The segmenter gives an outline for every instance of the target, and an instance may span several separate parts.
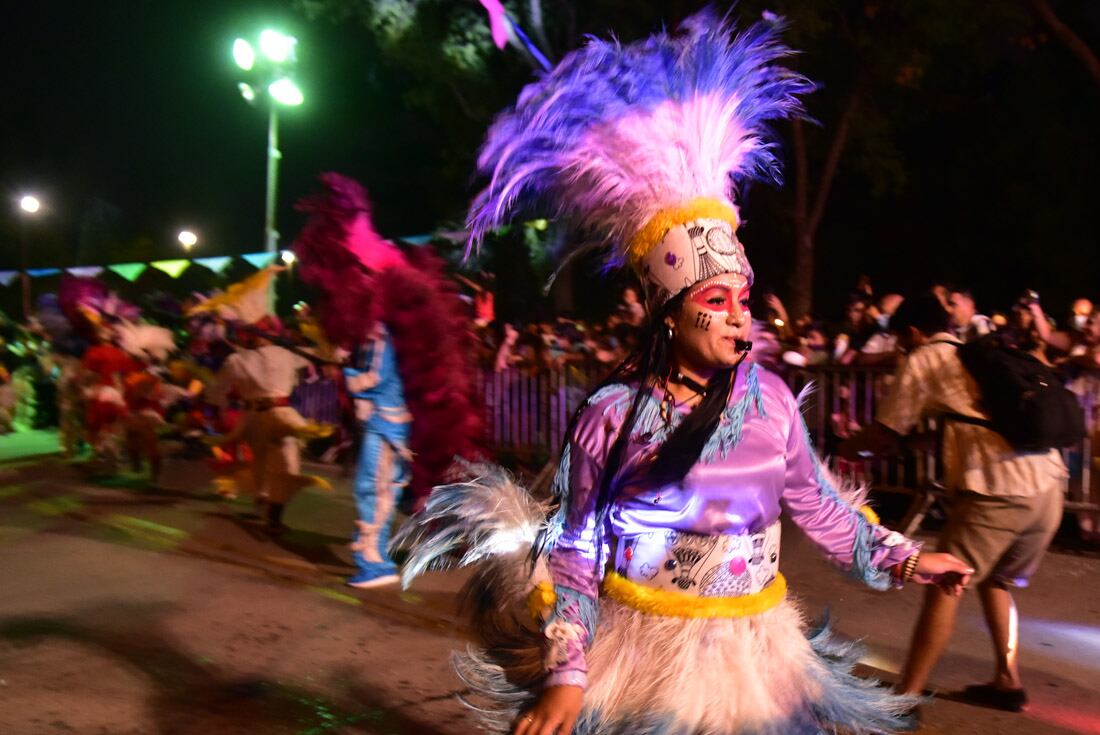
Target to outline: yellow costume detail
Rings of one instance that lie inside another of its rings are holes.
[[[868,522],[874,525],[881,525],[881,519],[870,505],[864,504],[859,509],[860,513],[865,517]]]
[[[630,246],[630,257],[632,265],[640,262],[665,236],[672,228],[697,219],[721,219],[729,222],[735,232],[738,226],[738,218],[735,210],[728,204],[715,199],[699,198],[683,205],[659,211],[633,236]]]
[[[607,574],[603,582],[603,591],[612,599],[626,606],[645,613],[669,617],[708,618],[746,617],[764,612],[778,605],[785,597],[787,586],[784,576],[780,574],[766,587],[759,592],[737,597],[702,597],[643,586],[612,572]]]
[[[537,621],[545,620],[557,599],[556,594],[550,582],[544,581],[537,584],[528,595],[527,602],[528,609],[533,619]]]

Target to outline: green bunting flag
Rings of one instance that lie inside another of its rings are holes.
[[[109,265],[108,269],[128,281],[133,282],[146,270],[148,264],[137,262]]]
[[[275,261],[277,254],[272,252],[262,252],[258,253],[245,254],[241,256],[246,261],[258,269],[262,269],[270,265]]]
[[[174,279],[179,277],[191,264],[191,260],[181,259],[170,259],[151,262],[150,266],[167,274]]]

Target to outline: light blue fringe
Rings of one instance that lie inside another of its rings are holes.
[[[849,575],[871,588],[880,591],[889,590],[893,584],[893,578],[890,572],[875,568],[872,563],[871,554],[876,544],[875,535],[875,528],[858,509],[851,508],[857,526],[853,550],[853,562],[849,571]],[[849,505],[841,497],[825,473],[819,457],[814,449],[807,425],[799,412],[799,419],[807,449],[811,456],[817,481],[824,495],[835,502],[844,505]]]
[[[563,620],[570,623],[579,622],[586,631],[586,638],[583,644],[586,648],[591,642],[595,634],[598,617],[598,600],[588,596],[570,587],[559,585],[554,585],[555,594],[557,598],[552,611],[543,628],[556,620]]]
[[[724,460],[739,443],[742,435],[744,423],[750,409],[754,409],[761,418],[766,418],[760,385],[757,365],[753,362],[749,367],[746,378],[746,391],[740,400],[726,408],[719,423],[705,445],[700,455],[700,461],[708,465],[718,459]]]

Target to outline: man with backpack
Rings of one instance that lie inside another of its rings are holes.
[[[1010,711],[1021,711],[1028,704],[1017,661],[1016,611],[1010,588],[1027,586],[1059,525],[1068,473],[1057,447],[1075,434],[1072,414],[1065,418],[1064,390],[1043,364],[1019,352],[987,342],[965,345],[950,333],[950,317],[940,301],[930,292],[905,301],[890,324],[907,356],[899,366],[894,384],[877,410],[876,423],[841,447],[840,454],[850,457],[896,452],[899,437],[912,431],[923,418],[936,418],[941,425],[944,485],[949,494],[948,519],[938,549],[955,555],[977,570],[973,576],[996,653],[996,673],[991,683],[968,686],[962,696],[969,701]],[[899,688],[906,693],[921,693],[952,632],[960,598],[930,588],[914,632]],[[993,417],[987,407],[998,407]]]

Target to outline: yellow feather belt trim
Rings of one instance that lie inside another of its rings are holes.
[[[633,582],[611,571],[603,580],[603,590],[612,599],[626,606],[645,613],[669,617],[712,618],[746,617],[761,613],[778,605],[785,597],[787,586],[784,576],[780,574],[766,587],[759,592],[737,597],[701,597],[648,587]]]
[[[738,226],[738,220],[735,210],[727,203],[712,198],[700,198],[683,205],[659,211],[635,234],[631,241],[629,250],[631,262],[637,264],[657,245],[672,228],[690,221],[703,218],[724,220],[730,222],[735,232]]]

